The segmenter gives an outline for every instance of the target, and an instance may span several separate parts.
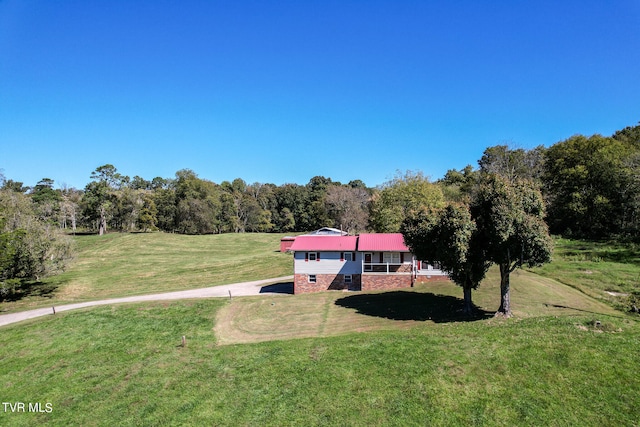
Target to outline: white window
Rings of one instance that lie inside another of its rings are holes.
[[[316,275],[309,275],[308,278],[309,283],[316,283],[317,280]]]
[[[344,282],[348,284],[352,283],[352,275],[345,275],[344,278]]]
[[[400,264],[400,253],[394,252],[387,252],[383,253],[383,262],[385,263],[396,264]]]
[[[317,257],[317,253],[313,252],[310,252],[308,256],[309,257],[309,261],[315,261]]]
[[[345,262],[346,261],[354,261],[354,254],[351,252],[346,252],[344,255]]]

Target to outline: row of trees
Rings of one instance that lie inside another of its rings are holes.
[[[109,229],[120,231],[144,231],[159,230],[189,234],[237,232],[287,232],[312,230],[325,226],[339,227],[351,233],[369,230],[379,232],[404,232],[416,254],[427,260],[439,261],[463,289],[471,308],[471,291],[480,281],[491,262],[500,265],[503,289],[501,311],[509,313],[508,288],[509,273],[521,264],[535,265],[546,261],[551,253],[547,227],[554,233],[591,238],[621,236],[637,239],[640,235],[640,126],[624,128],[610,137],[577,135],[546,148],[540,146],[531,150],[515,149],[502,145],[488,148],[478,162],[479,168],[468,166],[461,170],[449,170],[441,181],[431,182],[421,173],[406,172],[375,188],[368,188],[360,179],[343,184],[321,176],[314,177],[305,185],[248,184],[240,178],[218,184],[199,178],[191,169],[179,170],[172,180],[158,177],[149,181],[137,176],[130,178],[121,174],[110,164],[98,167],[83,190],[68,188],[54,189],[54,181],[46,177],[31,188],[0,175],[0,281],[3,287],[12,280],[35,280],[62,268],[69,255],[69,243],[52,230],[76,230],[79,226],[102,234]]]
[[[24,187],[22,183],[6,180],[2,187],[6,190],[30,196],[39,217],[45,222],[75,232],[78,226],[102,234],[108,230],[123,231],[149,231],[158,230],[188,234],[200,234],[237,232],[288,232],[313,230],[326,226],[341,228],[352,234],[370,229],[380,231],[398,231],[405,215],[423,204],[441,205],[444,201],[443,190],[420,173],[407,172],[396,176],[379,188],[368,188],[360,179],[343,184],[321,176],[313,177],[306,185],[290,184],[280,185],[255,183],[248,184],[240,178],[218,184],[199,178],[195,172],[187,169],[178,171],[173,179],[155,178],[149,181],[137,176],[132,179],[119,173],[113,165],[108,164],[98,167],[92,174],[90,183],[82,190],[65,188],[54,189],[53,180],[45,178],[32,188]]]
[[[428,261],[438,262],[454,282],[463,288],[466,313],[473,311],[471,293],[479,284],[492,264],[499,265],[501,277],[501,303],[498,313],[510,316],[509,278],[512,271],[522,265],[537,266],[550,261],[552,246],[549,228],[557,233],[589,238],[622,237],[637,239],[640,235],[640,126],[624,128],[608,138],[598,135],[587,137],[576,135],[549,148],[539,147],[532,150],[514,149],[504,146],[489,147],[479,161],[479,170],[468,167],[460,171],[449,170],[442,181],[448,201],[445,207],[425,206],[408,214],[401,227],[407,244],[417,256]]]
[[[615,132],[611,137],[575,135],[548,148],[540,146],[531,150],[515,149],[502,145],[488,148],[478,162],[479,168],[475,170],[469,166],[462,170],[450,170],[440,182],[444,187],[448,200],[468,200],[483,173],[495,173],[510,179],[524,179],[532,181],[541,191],[547,208],[545,219],[554,234],[584,238],[621,238],[640,239],[640,125]]]
[[[83,191],[70,188],[54,189],[54,181],[46,177],[31,188],[10,180],[4,180],[2,188],[31,196],[39,218],[64,229],[74,230],[78,227],[103,233],[107,230],[124,231],[146,231],[157,230],[189,234],[240,232],[284,232],[307,231],[326,226],[341,228],[352,233],[368,230],[380,232],[398,232],[406,215],[422,206],[441,207],[448,202],[469,201],[483,174],[498,174],[512,181],[518,179],[530,180],[542,193],[547,209],[545,219],[552,233],[587,238],[640,237],[640,126],[622,129],[610,137],[577,135],[546,148],[541,146],[530,150],[517,149],[502,145],[487,148],[475,169],[470,165],[461,170],[449,170],[442,179],[432,182],[419,172],[398,173],[389,181],[375,188],[368,188],[360,179],[343,184],[322,176],[313,177],[306,185],[291,184],[247,183],[240,178],[218,184],[200,178],[191,169],[180,170],[170,179],[157,177],[149,181],[137,176],[132,178],[120,174],[114,166],[109,164],[97,167]]]
[[[451,202],[442,208],[425,207],[408,215],[403,222],[402,229],[406,243],[416,256],[431,263],[438,262],[454,282],[463,288],[465,306],[464,311],[469,315],[473,310],[471,291],[477,288],[492,264],[499,265],[501,280],[501,302],[498,312],[505,316],[511,316],[510,299],[510,273],[524,265],[534,267],[550,261],[553,244],[544,216],[545,209],[542,195],[534,181],[502,175],[498,172],[483,172],[468,201],[460,202]]]

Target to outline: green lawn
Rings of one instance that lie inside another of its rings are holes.
[[[481,313],[472,320],[460,315],[462,289],[448,283],[433,283],[406,290],[368,293],[328,292],[309,295],[266,296],[117,305],[61,313],[4,327],[0,332],[0,395],[2,402],[51,404],[52,413],[13,412],[5,405],[0,408],[0,425],[18,426],[185,425],[272,426],[327,425],[465,426],[470,425],[635,426],[640,421],[640,325],[637,316],[630,316],[574,288],[527,271],[516,271],[512,277],[513,319],[491,317],[499,304],[499,273],[493,268],[473,297]],[[262,269],[274,269],[265,277],[290,274],[291,256],[275,252],[279,236],[262,235],[180,236],[157,234],[78,237],[79,253],[84,254],[59,283],[57,299],[72,285],[86,284],[87,289],[76,298],[90,298],[103,292],[111,296],[146,292],[157,287],[200,286],[257,278],[239,267],[228,273],[222,265],[233,265],[235,249],[242,246],[255,262],[268,257]],[[149,276],[132,290],[127,284],[145,269]],[[636,263],[631,255],[615,262],[622,267]],[[199,278],[217,267],[219,272],[208,278]],[[599,298],[598,286],[589,292]],[[186,347],[181,347],[181,337],[186,336]]]
[[[175,425],[281,426],[286,425],[445,425],[571,425],[604,426],[637,425],[640,408],[639,352],[640,326],[631,320],[599,315],[601,326],[595,329],[592,316],[548,316],[506,320],[493,318],[472,322],[418,322],[410,328],[346,334],[333,337],[297,339],[238,345],[218,346],[213,328],[217,312],[229,303],[225,300],[203,300],[94,308],[87,311],[70,312],[4,328],[0,336],[2,401],[51,403],[53,411],[45,414],[0,412],[0,425],[22,426]],[[180,347],[183,334],[187,340],[186,348]]]
[[[385,330],[403,330],[430,323],[446,323],[465,319],[460,315],[463,307],[462,289],[448,282],[433,282],[402,290],[360,293],[328,292],[290,296],[279,298],[238,298],[223,306],[216,319],[215,334],[219,344],[231,344],[296,338],[325,337],[343,334],[355,331],[362,332]],[[590,315],[593,319],[626,316],[608,305],[553,280],[524,271],[512,272],[511,295],[514,316],[521,319],[531,317],[581,316]],[[499,270],[493,267],[478,290],[473,292],[473,300],[479,311],[477,319],[490,319],[496,311],[500,303]]]
[[[67,272],[48,279],[19,301],[0,303],[0,310],[8,312],[51,305],[133,295],[199,288],[244,281],[264,279],[292,274],[292,255],[278,252],[281,234],[254,233],[193,236],[164,233],[144,233],[136,234],[115,233],[102,236],[92,235],[75,237],[76,255]]]
[[[577,289],[584,293],[615,305],[619,305],[624,302],[625,296],[619,294],[627,294],[633,292],[640,292],[640,247],[634,243],[595,242],[557,238],[552,262],[541,267],[530,270],[537,274],[554,279]]]

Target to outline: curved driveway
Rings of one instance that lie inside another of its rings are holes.
[[[213,287],[155,294],[133,296],[55,306],[55,311],[58,312],[77,309],[94,306],[136,302],[170,300],[201,298],[246,296],[265,294],[275,294],[292,293],[292,287],[286,283],[293,280],[293,276],[285,276],[276,278],[217,286]],[[49,307],[1,315],[0,316],[0,326],[6,325],[37,317],[53,314],[53,308]]]

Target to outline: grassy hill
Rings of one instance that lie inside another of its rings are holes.
[[[20,300],[2,304],[1,309],[5,312],[51,305],[124,296],[191,289],[245,281],[264,279],[292,274],[292,258],[290,254],[279,253],[279,242],[282,234],[251,233],[192,236],[164,233],[143,233],[139,234],[113,233],[102,236],[92,235],[75,237],[76,247],[76,256],[67,272],[51,278],[35,287]]]
[[[494,269],[473,297],[481,313],[472,320],[460,316],[462,289],[443,282],[400,291],[369,293],[331,292],[296,296],[288,295],[121,305],[62,313],[1,328],[0,341],[0,388],[3,402],[51,403],[52,413],[0,411],[0,425],[230,425],[401,425],[575,425],[598,426],[638,425],[640,414],[640,352],[640,326],[636,319],[551,278],[520,270],[512,276],[512,301],[515,317],[507,320],[490,316],[499,306],[498,273]],[[251,247],[264,244],[273,265],[282,262],[280,275],[290,273],[290,257],[276,253],[278,236],[248,235],[187,237],[155,234],[79,238],[80,253],[91,255],[79,259],[59,288],[61,293],[70,284],[87,283],[98,292],[132,292],[126,287],[139,264],[146,261],[149,289],[164,283],[170,290],[169,279],[192,275],[185,283],[215,284],[215,278],[198,281],[198,260],[215,254],[234,253],[236,244]],[[117,283],[109,290],[109,276]],[[99,266],[110,262],[113,270]],[[119,265],[137,259],[126,268]]]
[[[626,295],[635,292],[640,293],[640,246],[634,243],[602,242],[596,242],[558,238],[555,242],[556,246],[552,262],[534,270],[537,274],[557,280],[599,300],[605,301],[616,306],[624,305]]]

